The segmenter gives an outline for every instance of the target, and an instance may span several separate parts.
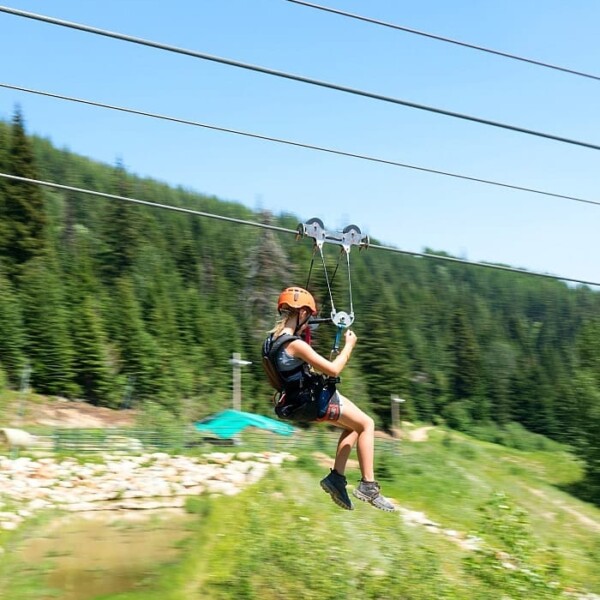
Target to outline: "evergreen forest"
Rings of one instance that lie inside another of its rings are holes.
[[[269,229],[84,194],[0,177],[0,387],[18,389],[26,375],[34,391],[113,408],[157,406],[182,418],[195,419],[232,405],[232,353],[237,352],[252,364],[243,368],[243,409],[270,415],[272,393],[261,367],[261,343],[276,316],[276,298],[283,287],[305,284],[313,252],[312,241]],[[586,286],[572,286],[556,280],[373,249],[351,251],[352,294],[358,345],[340,383],[341,391],[374,415],[380,428],[391,428],[391,396],[403,398],[401,419],[442,424],[499,442],[507,432],[525,429],[573,447],[584,462],[587,477],[579,493],[600,505],[600,293]],[[56,147],[48,140],[27,134],[23,116],[18,109],[10,122],[0,122],[0,172],[8,174],[290,229],[314,215],[270,214],[128,173],[121,163],[107,166]],[[349,310],[348,280],[343,262],[332,286],[337,310]],[[325,316],[330,310],[325,279],[316,260],[310,285]],[[321,324],[314,334],[316,348],[328,354],[335,337],[334,325]],[[334,266],[340,253],[339,246],[324,247],[326,260]]]

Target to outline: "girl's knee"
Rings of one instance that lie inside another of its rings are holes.
[[[369,416],[363,413],[356,423],[356,429],[357,433],[361,433],[365,432],[372,433],[374,432],[375,428],[374,420]]]
[[[372,433],[375,429],[375,424],[373,418],[368,415],[350,401],[344,398],[344,407],[340,421],[342,426],[346,427],[360,434],[365,431]]]

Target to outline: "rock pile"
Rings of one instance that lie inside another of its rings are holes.
[[[287,453],[260,453],[240,452],[236,453],[214,453],[195,458],[156,453],[128,457],[104,455],[99,460],[81,463],[72,459],[41,458],[36,460],[26,457],[11,459],[0,455],[0,528],[7,530],[15,529],[26,519],[41,510],[56,508],[77,511],[127,509],[147,509],[184,506],[185,496],[202,494],[219,495],[234,495],[247,485],[258,482],[271,466],[278,466],[294,457]]]

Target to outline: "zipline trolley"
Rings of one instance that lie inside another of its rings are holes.
[[[355,225],[348,225],[340,232],[330,232],[325,229],[322,221],[317,218],[311,218],[306,222],[298,225],[297,238],[309,237],[314,240],[313,252],[307,282],[305,287],[308,288],[317,251],[320,255],[322,263],[331,306],[330,318],[319,318],[311,319],[311,323],[317,324],[331,320],[337,326],[337,335],[332,352],[337,354],[342,331],[350,327],[355,319],[353,306],[350,265],[350,252],[352,246],[358,246],[360,250],[368,248],[369,242],[368,236],[362,234],[360,228]],[[346,260],[348,276],[349,300],[349,312],[336,310],[333,298],[332,288],[333,280],[337,272],[342,255],[346,255]],[[322,248],[325,243],[340,245],[341,249],[335,269],[331,278],[328,273]]]

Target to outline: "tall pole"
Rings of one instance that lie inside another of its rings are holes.
[[[391,407],[392,433],[394,438],[399,438],[401,430],[400,421],[400,405],[406,401],[400,397],[391,396]]]
[[[233,366],[233,409],[240,411],[241,409],[241,365],[240,367],[241,353],[233,353],[233,358],[232,362]]]
[[[251,361],[241,360],[241,353],[233,353],[229,362],[233,365],[233,404],[232,406],[234,410],[241,411],[242,400],[241,383],[241,367],[252,364]]]

